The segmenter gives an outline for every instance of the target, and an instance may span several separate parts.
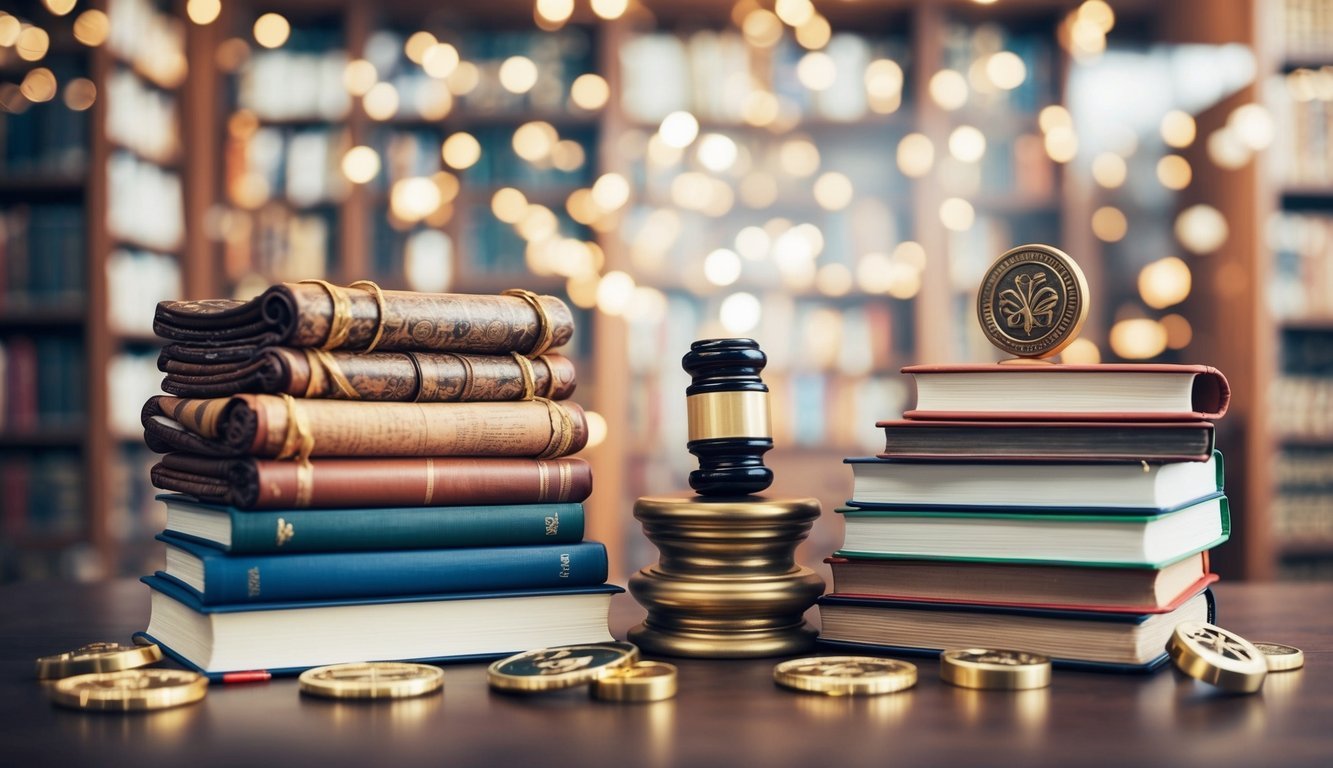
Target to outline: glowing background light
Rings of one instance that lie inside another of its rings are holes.
[[[1157,260],[1143,267],[1138,276],[1138,288],[1142,299],[1146,305],[1155,309],[1162,309],[1184,301],[1190,293],[1192,281],[1191,271],[1186,263],[1178,257],[1172,256]]]
[[[362,184],[369,182],[379,173],[381,163],[378,153],[372,148],[368,146],[356,146],[351,148],[344,154],[341,164],[341,169],[345,177],[353,183]]]
[[[478,140],[470,134],[465,132],[459,132],[451,135],[443,142],[441,150],[442,158],[447,165],[460,170],[468,168],[475,164],[481,158],[481,146]]]
[[[279,14],[270,12],[262,15],[255,21],[252,30],[255,41],[264,48],[275,49],[282,46],[289,38],[291,30],[290,24],[287,19]]]

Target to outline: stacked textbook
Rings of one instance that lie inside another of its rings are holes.
[[[1202,366],[1134,365],[1081,366],[1029,363],[903,369],[917,380],[918,405],[901,420],[878,423],[886,432],[886,451],[876,458],[848,459],[855,480],[852,498],[842,510],[846,538],[831,560],[835,591],[821,599],[822,643],[835,647],[892,652],[934,652],[957,647],[1009,648],[1046,654],[1059,664],[1121,670],[1152,670],[1166,662],[1165,645],[1175,624],[1185,620],[1212,620],[1208,551],[1228,539],[1230,527],[1221,456],[1213,448],[1213,424],[1226,410],[1230,390],[1221,372]]]
[[[607,562],[604,545],[583,541],[584,501],[592,491],[589,465],[572,455],[587,443],[586,423],[579,407],[567,401],[576,380],[570,360],[548,351],[570,340],[573,316],[560,300],[527,292],[474,296],[383,291],[369,282],[343,287],[310,282],[275,286],[253,301],[164,302],[158,309],[154,330],[166,341],[160,360],[167,395],[152,398],[142,411],[146,442],[164,455],[151,474],[167,507],[165,569],[142,580],[152,588],[152,615],[146,635],[183,664],[227,680],[340,662],[491,657],[542,646],[609,640]]]

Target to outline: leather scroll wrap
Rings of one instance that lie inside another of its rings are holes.
[[[509,402],[434,403],[352,402],[333,400],[299,400],[286,396],[244,394],[228,398],[193,399],[159,396],[149,400],[141,414],[148,446],[157,452],[184,452],[206,456],[304,459],[308,457],[503,456],[549,459],[575,453],[587,443],[587,426],[580,406],[543,399]]]
[[[230,505],[241,509],[340,508],[524,504],[583,502],[593,490],[589,463],[576,457],[545,460],[510,458],[316,458],[309,463],[308,477],[302,478],[296,462],[249,458],[223,458],[170,453],[151,469],[152,483],[160,489],[188,494],[207,502]]]
[[[505,401],[541,398],[561,401],[571,396],[576,386],[575,368],[569,358],[553,353],[530,360],[520,355],[481,355],[422,352],[387,352],[357,353],[306,348],[272,347],[261,350],[254,360],[238,363],[199,364],[159,357],[159,367],[167,374],[161,388],[170,394],[190,398],[213,398],[245,393],[290,395],[294,397],[378,401],[455,402],[468,401]]]
[[[221,300],[161,302],[154,317],[154,332],[169,342],[163,351],[166,358],[193,363],[242,362],[252,360],[261,348],[275,346],[352,351],[426,351],[502,355],[517,352],[532,359],[569,342],[573,333],[573,313],[559,298],[518,290],[501,295],[438,294],[384,290],[365,280],[342,288],[322,281],[277,284],[249,302]]]

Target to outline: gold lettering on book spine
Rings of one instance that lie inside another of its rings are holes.
[[[426,465],[426,487],[423,501],[423,505],[430,505],[433,500],[433,496],[435,487],[435,471],[433,458],[428,457],[425,459]]]
[[[275,542],[277,547],[281,547],[291,540],[294,535],[294,527],[292,523],[286,522],[283,518],[279,517],[277,522]]]

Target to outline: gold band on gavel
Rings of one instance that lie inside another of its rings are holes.
[[[772,437],[768,393],[757,391],[726,391],[722,392],[707,392],[687,396],[688,441],[740,437],[762,438]]]

